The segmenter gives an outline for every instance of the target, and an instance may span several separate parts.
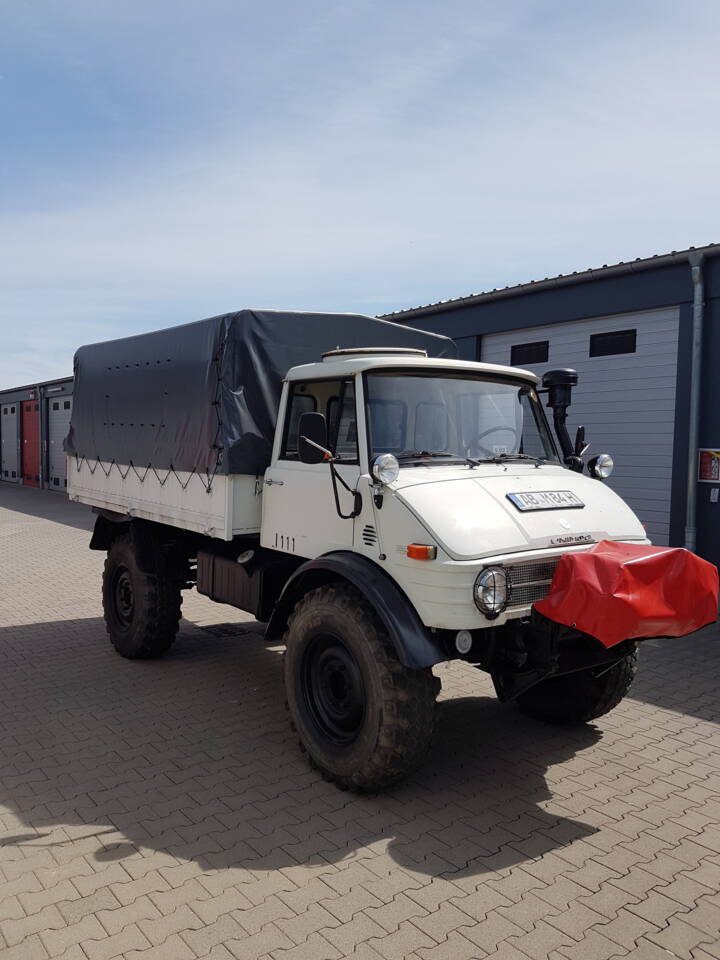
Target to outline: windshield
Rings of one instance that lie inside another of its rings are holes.
[[[515,381],[486,379],[462,372],[440,376],[436,373],[373,372],[366,376],[366,389],[371,459],[382,453],[392,453],[402,462],[435,459],[439,462],[457,459],[478,461],[527,458],[557,461],[557,456],[538,397],[529,384]]]

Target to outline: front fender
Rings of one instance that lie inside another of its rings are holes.
[[[358,590],[373,608],[387,631],[399,659],[405,666],[418,669],[449,660],[440,643],[422,623],[409,599],[390,576],[369,559],[348,551],[336,551],[308,561],[298,568],[286,583],[268,624],[267,638],[279,640],[282,636],[291,613],[300,597],[318,586],[335,581],[346,581]]]

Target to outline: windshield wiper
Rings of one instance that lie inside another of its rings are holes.
[[[425,451],[404,451],[396,456],[398,461],[409,460],[420,460],[432,458],[450,458],[456,461],[467,463],[471,469],[477,466],[483,461],[466,456],[449,452]]]
[[[438,458],[447,457],[454,457],[455,455],[449,452],[406,450],[397,455],[397,460],[412,459]]]
[[[515,453],[513,454],[501,454],[491,457],[482,458],[477,462],[488,463],[495,463],[500,464],[511,461],[533,461],[537,468],[546,462],[540,457],[528,455],[523,453]]]

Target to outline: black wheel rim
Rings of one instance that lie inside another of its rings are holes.
[[[302,671],[304,699],[308,715],[323,740],[341,747],[350,746],[357,738],[364,723],[366,694],[361,671],[352,653],[338,637],[320,635],[312,639],[305,652]]]
[[[123,565],[119,565],[114,571],[112,592],[115,616],[119,624],[127,627],[132,621],[134,613],[134,589],[132,580],[129,570]]]

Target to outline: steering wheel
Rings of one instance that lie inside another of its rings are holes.
[[[519,431],[509,426],[494,426],[478,434],[468,447],[468,456],[471,449],[476,449],[487,456],[492,457],[497,455],[494,451],[489,449],[479,442],[489,435],[496,432],[504,432],[511,433],[513,437],[512,449],[519,447],[521,438]]]

